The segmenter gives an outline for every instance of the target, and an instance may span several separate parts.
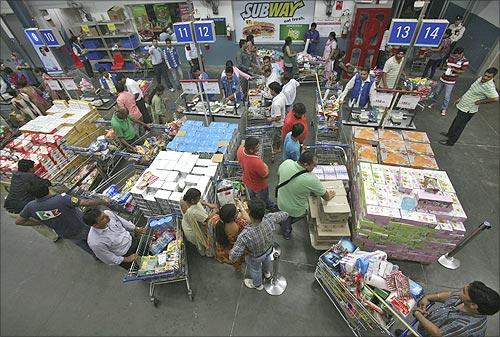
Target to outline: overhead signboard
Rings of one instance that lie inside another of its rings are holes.
[[[390,45],[406,46],[410,45],[416,31],[418,20],[414,19],[392,19],[389,31],[389,38],[387,44]]]
[[[415,42],[415,46],[424,47],[438,47],[440,44],[449,23],[448,20],[442,19],[424,19],[420,28]]]
[[[64,45],[64,42],[59,33],[59,32],[55,31],[52,29],[39,29],[40,34],[42,37],[46,45],[50,47],[59,47]]]
[[[215,26],[213,21],[195,21],[197,22],[193,22],[193,27],[195,35],[196,41],[196,42],[201,43],[206,43],[215,42],[216,38],[215,31]]]
[[[176,37],[176,41],[180,43],[190,43],[194,42],[193,36],[191,28],[191,23],[189,22],[181,22],[179,23],[174,23],[173,26],[174,32]]]

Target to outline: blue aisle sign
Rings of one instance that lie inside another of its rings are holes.
[[[194,42],[193,36],[191,28],[191,23],[189,22],[182,22],[180,23],[175,23],[174,22],[173,27],[177,42],[182,43],[189,43]]]
[[[196,40],[196,42],[201,43],[215,42],[216,38],[215,31],[215,26],[213,21],[197,21],[193,23]]]
[[[48,47],[59,47],[64,45],[64,43],[60,37],[60,34],[52,29],[39,29],[39,31],[45,43]]]
[[[414,19],[393,19],[389,31],[389,38],[387,44],[392,45],[406,46],[410,45],[417,28],[418,20]]]
[[[45,44],[40,35],[37,28],[31,28],[29,29],[25,29],[25,33],[30,41],[31,41],[32,45],[37,46],[45,46]]]
[[[438,47],[440,43],[449,24],[448,20],[442,19],[424,19],[421,26],[415,42],[415,46],[422,47]]]

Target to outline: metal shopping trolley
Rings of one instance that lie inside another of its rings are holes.
[[[159,300],[154,293],[156,285],[185,281],[186,283],[188,297],[192,302],[193,298],[193,294],[190,286],[187,256],[182,231],[180,224],[180,219],[175,215],[170,215],[150,217],[148,219],[147,232],[141,236],[137,251],[137,254],[141,257],[139,262],[135,260],[131,267],[123,279],[124,283],[141,280],[150,282],[149,292],[149,296],[152,303],[155,307],[159,304]],[[150,270],[144,268],[146,261],[145,257],[150,257],[150,251],[151,247],[154,242],[156,234],[150,225],[152,220],[169,217],[172,219],[168,224],[166,229],[175,230],[175,239],[173,242],[174,249],[167,254],[167,259],[172,259],[172,268],[167,269],[157,268]]]
[[[260,139],[261,143],[261,154],[267,157],[269,155],[273,163],[275,159],[275,143],[278,139],[276,133],[280,131],[279,128],[272,125],[266,124],[268,125],[252,126],[247,126],[246,131],[246,137],[252,136]],[[279,135],[279,142],[281,142],[281,135]]]

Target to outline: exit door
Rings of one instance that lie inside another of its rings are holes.
[[[365,67],[372,68],[376,65],[379,48],[383,37],[384,31],[388,28],[392,9],[390,8],[357,8],[355,14],[354,22],[351,34],[349,46],[346,55],[346,60],[350,60],[351,65],[358,67]]]

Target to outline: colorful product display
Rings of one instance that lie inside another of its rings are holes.
[[[441,255],[450,251],[463,239],[465,232],[464,222],[467,218],[453,187],[446,173],[442,171],[416,169],[403,167],[398,167],[361,162],[357,165],[357,176],[353,193],[355,209],[355,241],[363,248],[369,250],[380,249],[386,251],[389,256],[397,259],[431,263],[435,262]]]

